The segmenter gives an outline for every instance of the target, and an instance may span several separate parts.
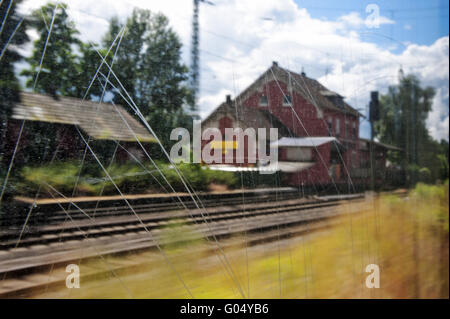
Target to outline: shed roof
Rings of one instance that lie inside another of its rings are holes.
[[[61,97],[55,98],[50,95],[26,92],[20,92],[20,102],[16,103],[13,110],[12,118],[17,119],[76,125],[95,139],[101,139],[125,141],[136,141],[136,137],[139,141],[150,142],[155,142],[154,136],[148,132],[146,128],[135,119],[119,105],[89,101],[68,97]]]

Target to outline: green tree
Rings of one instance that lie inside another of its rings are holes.
[[[432,101],[436,91],[430,87],[421,87],[419,79],[413,75],[404,76],[400,69],[399,84],[388,88],[388,92],[380,97],[380,119],[375,125],[376,134],[380,141],[397,146],[403,149],[403,152],[389,153],[389,160],[400,165],[408,171],[408,178],[412,185],[420,179],[424,179],[433,181],[440,177],[439,168],[441,165],[441,159],[437,156],[443,152],[440,144],[432,139],[426,126],[426,120],[432,108]]]
[[[19,100],[18,90],[20,89],[20,84],[14,71],[14,65],[24,59],[18,52],[18,47],[29,41],[26,31],[28,22],[18,15],[16,11],[17,7],[23,0],[9,1],[4,0],[0,4],[0,17],[1,21],[0,42],[0,128],[0,162],[2,162],[4,148],[7,120],[11,112],[12,104]]]
[[[169,25],[168,19],[162,14],[154,14],[147,10],[135,9],[125,24],[125,34],[121,41],[114,64],[113,69],[123,85],[166,147],[170,144],[169,138],[171,129],[177,126],[190,127],[191,119],[184,111],[184,107],[191,101],[192,95],[187,85],[188,75],[188,69],[181,61],[181,42],[179,38]],[[116,17],[110,21],[110,27],[103,41],[104,50],[109,47],[123,26]],[[115,90],[110,90],[114,95],[114,102],[122,104],[126,103]],[[118,89],[120,84],[111,76],[111,81]]]
[[[79,33],[70,19],[66,11],[67,5],[59,3],[49,3],[32,12],[30,19],[30,26],[37,31],[38,37],[34,42],[31,55],[27,60],[29,67],[20,73],[26,77],[26,87],[31,88],[34,92],[50,94],[56,98],[60,96],[83,97],[88,83],[83,86],[82,82],[92,68],[85,63],[85,56],[90,52],[85,45],[77,37]],[[43,161],[52,156],[57,149],[59,142],[55,129],[56,124],[38,121],[28,121],[26,127],[26,135],[28,139],[32,139],[33,143],[28,143],[24,152],[24,161],[29,163]],[[58,152],[58,157],[64,158],[67,154],[63,152]],[[75,137],[73,143],[76,144],[80,143],[80,138]]]
[[[74,25],[70,20],[65,10],[67,6],[64,4],[57,4],[49,3],[38,9],[32,13],[32,27],[35,28],[39,36],[34,43],[32,55],[26,59],[30,66],[27,70],[23,70],[21,74],[27,76],[26,86],[33,89],[37,92],[50,94],[54,96],[59,95],[80,97],[79,89],[76,84],[79,73],[77,68],[78,59],[73,50],[81,45],[80,41],[77,37],[78,33]],[[42,65],[39,73],[38,71],[41,61],[42,58]],[[44,50],[45,46],[45,54],[43,58]]]
[[[80,42],[79,45],[79,55],[77,58],[77,62],[75,65],[77,76],[73,83],[76,96],[82,98],[86,95],[86,98],[92,100],[99,100],[103,93],[103,89],[104,81],[100,82],[103,78],[98,74],[96,79],[91,83],[96,72],[101,63],[101,59],[97,52],[97,49],[104,57],[107,51],[100,48],[94,44],[88,44]],[[99,70],[104,73],[107,73],[107,69],[105,65]],[[106,58],[109,64],[112,61],[108,58]],[[89,87],[90,83],[92,87]]]
[[[439,162],[439,176],[438,178],[442,181],[446,181],[449,177],[449,142],[444,140],[441,140],[440,144],[441,154],[437,155]]]

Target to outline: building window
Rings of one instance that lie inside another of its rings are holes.
[[[292,99],[290,95],[283,95],[283,106],[291,106],[292,104]]]
[[[286,158],[288,161],[305,162],[309,162],[313,161],[312,150],[311,148],[310,148],[309,148],[288,147],[287,149],[286,147]]]
[[[350,138],[350,130],[349,121],[347,120],[345,120],[345,138],[348,139]]]
[[[263,95],[261,95],[259,101],[259,106],[268,106],[268,101],[267,96]]]
[[[344,102],[342,97],[340,96],[335,96],[333,99],[334,104],[338,106],[339,108],[343,109],[344,107]]]
[[[356,141],[357,136],[356,129],[356,122],[353,122],[352,133],[354,141],[355,139]]]
[[[332,117],[330,117],[332,116],[328,117],[328,132],[331,137],[333,135],[332,124]]]
[[[336,122],[335,131],[336,137],[340,137],[340,119],[338,118],[337,117]]]

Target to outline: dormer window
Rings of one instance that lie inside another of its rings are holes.
[[[259,101],[259,106],[268,106],[268,101],[267,96],[263,95],[261,95]]]
[[[283,95],[283,106],[291,106],[292,104],[292,99],[290,95]]]
[[[343,109],[344,107],[344,102],[342,97],[340,96],[335,96],[333,99],[333,103],[338,106],[338,107]]]
[[[343,109],[344,108],[344,104],[343,97],[337,93],[327,90],[324,90],[320,91],[321,95],[325,97],[332,103],[339,108]]]

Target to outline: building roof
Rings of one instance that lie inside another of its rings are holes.
[[[271,67],[267,70],[254,82],[232,101],[244,101],[256,91],[262,89],[267,82],[274,80],[278,82],[282,82],[289,86],[314,106],[321,109],[327,109],[342,113],[350,114],[363,117],[365,116],[344,101],[342,96],[330,90],[314,79],[307,77],[305,73],[299,74],[281,67],[275,62],[274,62]]]
[[[271,143],[270,145],[274,147],[317,147],[324,144],[334,141],[339,143],[337,139],[334,137],[297,137],[299,138],[291,137],[283,137],[279,140]]]
[[[346,103],[341,95],[328,89],[316,80],[308,77],[303,73],[299,74],[280,67],[274,62],[272,66],[267,70],[254,82],[235,98],[221,104],[206,117],[202,122],[207,123],[213,115],[218,113],[229,114],[236,114],[235,105],[238,109],[238,117],[245,120],[248,126],[259,127],[263,126],[254,125],[256,120],[261,114],[273,124],[278,125],[273,127],[277,127],[282,129],[281,136],[294,136],[290,130],[275,116],[267,110],[246,107],[235,101],[245,101],[256,91],[260,91],[267,82],[274,80],[285,83],[289,87],[290,87],[317,108],[320,113],[322,109],[326,109],[341,113],[364,117],[361,113]]]
[[[223,116],[229,116],[241,121],[248,127],[259,128],[264,128],[268,129],[273,128],[277,128],[280,136],[293,136],[293,134],[287,126],[282,123],[279,119],[267,110],[261,109],[250,108],[239,105],[237,110],[230,103],[224,102],[215,109],[215,111],[208,115],[208,117],[204,119],[202,124],[207,125],[213,114],[220,114]]]
[[[12,118],[17,119],[76,125],[92,137],[96,139],[101,139],[125,141],[136,141],[136,136],[139,141],[150,142],[155,142],[154,136],[148,132],[145,127],[124,110],[122,106],[108,103],[102,103],[89,101],[68,97],[61,97],[55,98],[49,95],[26,92],[20,92],[20,101],[14,106]]]
[[[328,90],[320,90],[319,92],[322,96],[333,97],[341,97],[342,99],[342,96],[335,92]]]

